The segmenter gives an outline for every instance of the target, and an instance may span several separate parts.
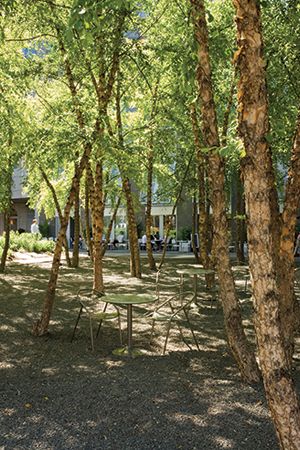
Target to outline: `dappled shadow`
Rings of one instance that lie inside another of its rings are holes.
[[[91,287],[92,273],[89,260],[85,259],[78,271],[61,265],[59,282],[49,335],[42,338],[34,338],[30,333],[33,320],[39,315],[49,274],[49,268],[11,264],[7,274],[0,276],[1,294],[1,322],[0,405],[2,434],[0,445],[8,449],[25,449],[29,448],[52,449],[62,448],[75,449],[81,448],[122,449],[215,449],[219,448],[244,449],[278,449],[261,386],[247,386],[241,382],[236,367],[227,347],[223,329],[223,316],[219,301],[212,304],[204,299],[190,313],[201,351],[188,351],[175,327],[171,333],[167,356],[160,356],[166,332],[163,324],[156,325],[153,345],[149,343],[151,324],[148,320],[135,319],[133,324],[134,345],[145,349],[145,356],[134,359],[113,357],[112,352],[119,344],[117,325],[113,322],[105,323],[95,344],[95,351],[91,353],[88,321],[83,317],[73,343],[70,339],[78,311],[75,295],[79,288]],[[104,275],[108,292],[155,292],[155,274],[146,268],[142,280],[130,279],[128,256],[117,257],[106,257]],[[185,260],[166,260],[166,276],[162,281],[162,290],[165,296],[177,291],[179,279],[176,273],[177,264],[186,264]],[[249,293],[245,295],[242,284],[239,291],[247,332],[254,342],[251,319],[252,306]],[[186,338],[195,349],[191,337],[186,329]],[[192,289],[192,279],[188,279],[186,288]],[[123,315],[123,327],[126,328],[126,319]]]
[[[83,448],[124,449],[141,448],[188,449],[192,448],[277,449],[276,440],[266,410],[261,387],[255,389],[241,383],[236,377],[214,370],[213,360],[203,353],[185,352],[173,352],[167,357],[152,356],[134,359],[100,358],[90,353],[79,354],[72,348],[73,359],[59,352],[54,355],[49,350],[38,363],[25,370],[20,367],[5,371],[1,406],[2,428],[5,432],[0,441],[7,448]],[[64,358],[64,369],[57,364],[59,358]]]

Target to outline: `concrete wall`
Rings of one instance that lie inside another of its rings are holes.
[[[32,221],[34,217],[34,211],[29,209],[27,205],[26,206],[27,199],[21,200],[14,200],[13,202],[13,206],[14,210],[12,213],[12,218],[16,218],[17,223],[16,226],[17,230],[21,228],[25,230],[26,232],[30,232],[30,229]],[[4,219],[3,214],[0,214],[0,234],[2,234],[4,229]]]
[[[177,235],[179,234],[180,236],[180,230],[183,228],[187,228],[191,229],[192,227],[192,207],[193,209],[192,201],[186,198],[179,202],[177,209]]]
[[[12,199],[27,199],[28,195],[24,193],[22,184],[26,176],[26,170],[19,167],[18,166],[15,170],[14,168],[13,178],[12,195]]]

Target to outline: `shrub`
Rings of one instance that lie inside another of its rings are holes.
[[[190,240],[191,238],[191,233],[192,231],[190,227],[183,227],[178,230],[178,239],[181,240]]]
[[[24,233],[20,234],[12,231],[10,237],[10,251],[23,251],[39,253],[46,252],[53,252],[55,245],[54,241],[42,240],[41,235],[37,235],[29,233]],[[0,238],[0,250],[1,254],[4,246],[4,241],[5,237],[3,234]]]

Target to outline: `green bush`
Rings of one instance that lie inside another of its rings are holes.
[[[10,250],[13,251],[34,252],[36,253],[49,252],[53,252],[55,245],[54,241],[43,240],[41,235],[37,235],[29,233],[24,233],[20,234],[12,231],[10,237]],[[5,236],[3,234],[0,238],[0,255],[4,246]]]
[[[181,240],[190,240],[191,238],[191,231],[192,233],[191,227],[183,227],[178,230],[178,239]]]

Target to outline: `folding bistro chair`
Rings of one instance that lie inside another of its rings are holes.
[[[90,334],[91,343],[92,351],[94,351],[94,342],[93,323],[94,321],[98,322],[98,327],[96,335],[96,339],[98,337],[103,321],[117,319],[118,323],[120,340],[122,346],[122,335],[120,314],[119,310],[115,305],[114,308],[116,310],[107,312],[108,303],[105,302],[105,298],[102,293],[94,290],[80,289],[77,293],[76,299],[79,303],[79,312],[76,321],[71,339],[71,343],[73,341],[75,334],[79,321],[82,317],[82,314],[86,314],[89,320]]]
[[[298,290],[300,290],[300,268],[296,268],[294,274],[294,280]]]
[[[186,324],[190,330],[197,349],[200,351],[199,345],[189,317],[189,312],[193,305],[194,297],[194,292],[182,292],[172,296],[156,307],[151,316],[152,321],[152,325],[150,343],[151,343],[153,337],[155,324],[156,321],[167,323],[167,331],[163,351],[163,355],[165,354],[172,324],[177,326],[181,337],[183,341],[191,351],[192,348],[185,338],[182,329],[183,324]]]

